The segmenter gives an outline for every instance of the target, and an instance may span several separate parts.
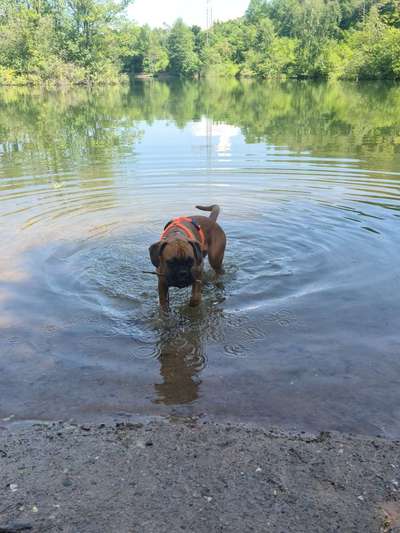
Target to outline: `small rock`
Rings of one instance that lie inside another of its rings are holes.
[[[153,446],[153,442],[151,441],[146,441],[145,444],[146,448],[147,447]]]
[[[208,500],[206,501],[210,503],[211,502],[213,498],[208,496],[205,496],[205,499]]]
[[[80,428],[82,431],[86,431],[87,432],[91,431],[91,428],[87,425],[81,425]]]
[[[330,439],[331,435],[332,434],[328,431],[321,431],[318,437],[318,440],[321,441],[325,441]]]
[[[364,501],[364,497],[361,495],[359,497],[358,495],[358,499],[361,501]]]
[[[72,486],[73,483],[72,483],[71,479],[67,478],[65,479],[64,479],[62,483],[64,487],[68,487]]]
[[[34,513],[38,513],[38,509],[36,505],[33,505],[32,508],[32,512]]]
[[[12,492],[16,492],[18,489],[18,485],[15,483],[11,483],[9,486],[9,487]]]
[[[262,468],[258,467],[257,466],[256,471],[257,473],[262,472]]]
[[[139,429],[143,428],[143,424],[141,423],[121,422],[117,423],[116,424],[116,429],[119,430],[130,430]],[[149,429],[145,431],[151,431],[151,429]]]

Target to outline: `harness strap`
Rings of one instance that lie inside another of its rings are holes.
[[[203,250],[205,247],[205,237],[204,232],[200,225],[195,222],[192,218],[186,217],[177,217],[167,223],[161,236],[161,240],[174,228],[178,228],[182,230],[188,238],[192,240],[196,240],[196,236],[184,223],[189,223],[194,226],[198,233],[199,234],[201,247]]]

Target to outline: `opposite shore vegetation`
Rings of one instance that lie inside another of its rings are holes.
[[[394,79],[400,79],[400,0],[251,0],[243,18],[215,24],[208,32],[196,26],[189,27],[179,18],[172,27],[152,29],[129,20],[125,14],[130,0],[0,0],[0,85],[38,85],[118,83],[133,75],[158,76],[163,75],[195,78],[208,76],[254,78]]]

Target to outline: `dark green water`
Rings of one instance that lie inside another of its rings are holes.
[[[379,84],[245,83],[225,80],[211,83],[136,83],[131,87],[49,93],[28,89],[0,90],[0,218],[2,246],[0,261],[0,419],[49,419],[158,414],[197,415],[278,424],[300,429],[338,429],[400,436],[400,86]],[[220,203],[222,210],[220,222],[228,236],[225,276],[217,286],[207,274],[203,306],[190,310],[186,290],[173,292],[170,317],[162,317],[158,311],[155,279],[141,272],[151,267],[146,250],[172,216],[192,214],[196,203]]]

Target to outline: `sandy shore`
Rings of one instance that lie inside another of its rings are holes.
[[[289,434],[245,425],[205,423],[197,421],[169,422],[156,420],[143,424],[124,423],[101,425],[77,425],[64,423],[38,424],[22,427],[3,428],[0,432],[1,497],[0,502],[0,532],[26,531],[41,532],[133,532],[137,533],[206,532],[363,532],[400,531],[400,443],[383,439],[323,433],[318,436]]]

